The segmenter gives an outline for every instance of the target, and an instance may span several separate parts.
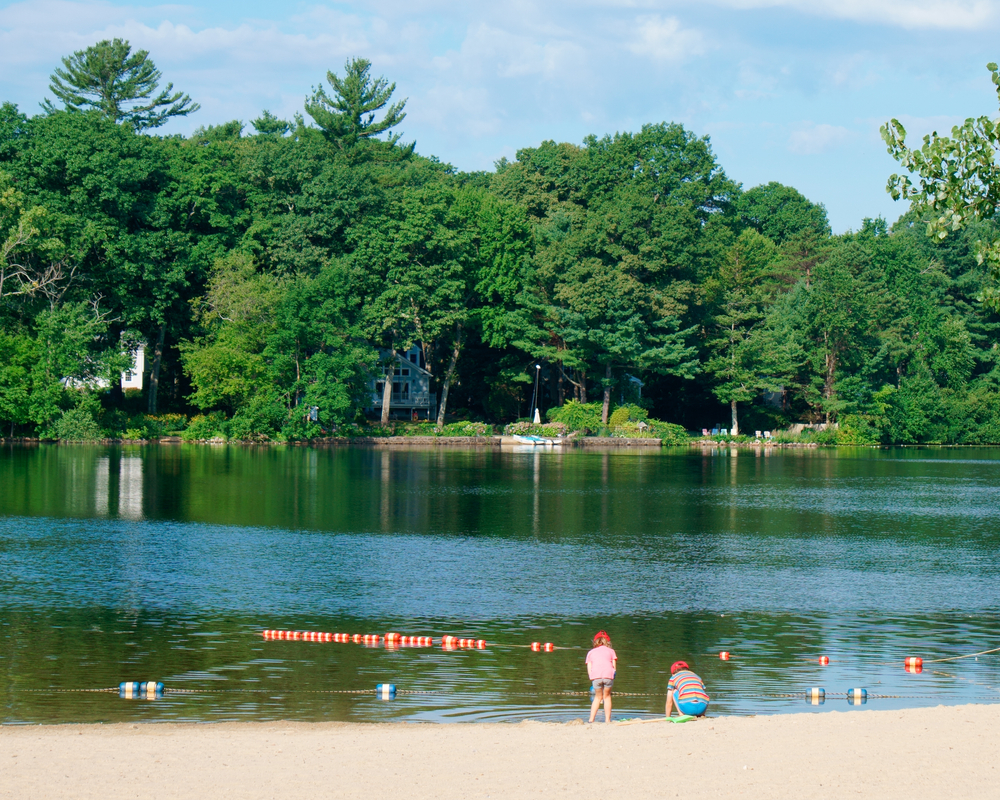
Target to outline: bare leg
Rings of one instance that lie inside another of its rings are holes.
[[[591,708],[589,722],[593,723],[602,700],[602,692],[595,690]]]
[[[611,687],[604,687],[604,706],[605,722],[607,723],[611,722],[612,702]]]

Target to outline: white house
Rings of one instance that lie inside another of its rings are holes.
[[[121,386],[122,390],[135,389],[141,390],[143,387],[143,375],[145,367],[144,358],[144,348],[140,345],[130,353],[134,363],[133,369],[122,372],[121,381]]]
[[[390,405],[390,415],[398,418],[431,420],[436,417],[436,393],[430,393],[431,372],[427,371],[422,349],[417,345],[404,352],[397,352],[393,380]],[[371,403],[368,412],[381,414],[384,386],[383,376],[376,376],[369,379]]]
[[[144,359],[144,349],[141,345],[128,353],[133,361],[133,368],[122,372],[120,382],[122,390],[143,388],[143,374],[145,366]],[[111,386],[105,378],[93,376],[85,377],[65,376],[60,381],[67,389],[107,389]]]

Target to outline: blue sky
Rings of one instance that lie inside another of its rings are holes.
[[[285,118],[300,110],[310,88],[354,55],[372,59],[375,72],[397,82],[397,96],[409,98],[403,139],[463,170],[490,169],[495,160],[547,139],[580,142],[586,135],[638,129],[643,122],[675,121],[710,139],[723,169],[746,188],[771,180],[787,183],[827,207],[835,232],[859,227],[863,217],[881,215],[892,221],[905,209],[884,194],[886,178],[895,168],[878,135],[878,126],[892,116],[902,119],[914,140],[933,129],[945,131],[968,116],[998,116],[997,100],[984,64],[1000,58],[1000,0],[700,0],[592,0],[536,2],[500,0],[482,4],[429,0],[322,3],[206,2],[199,5],[35,0],[0,4],[0,96],[35,114],[60,57],[105,38],[121,37],[148,51],[166,78],[202,104],[201,111],[162,130],[180,133],[236,118],[247,122],[265,108]]]

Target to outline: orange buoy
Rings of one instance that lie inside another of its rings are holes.
[[[544,644],[543,647],[544,652],[553,652],[555,648],[554,644],[550,642]]]
[[[904,659],[904,666],[911,667],[922,667],[922,658],[916,657],[908,657]]]
[[[302,632],[298,631],[294,631],[292,635],[292,639],[298,641],[302,639]]]
[[[730,659],[730,653],[727,651],[721,651],[719,654],[719,658],[722,660],[727,661]]]
[[[530,649],[535,652],[539,652],[541,649],[541,643],[537,642],[532,642],[530,646]]]
[[[818,660],[819,664],[824,666],[829,665],[830,661],[830,659],[826,656],[820,656]]]
[[[485,649],[486,647],[486,641],[481,639],[476,641],[476,645],[477,649]]]
[[[399,633],[391,632],[385,634],[385,642],[396,641],[401,638]]]

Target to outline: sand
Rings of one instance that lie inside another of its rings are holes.
[[[857,710],[757,717],[716,717],[679,725],[660,722],[588,725],[584,723],[444,724],[263,723],[16,726],[0,726],[0,797],[7,798],[406,798],[641,798],[652,797],[829,798],[1000,797],[1000,708],[999,704],[942,707],[896,711]]]

